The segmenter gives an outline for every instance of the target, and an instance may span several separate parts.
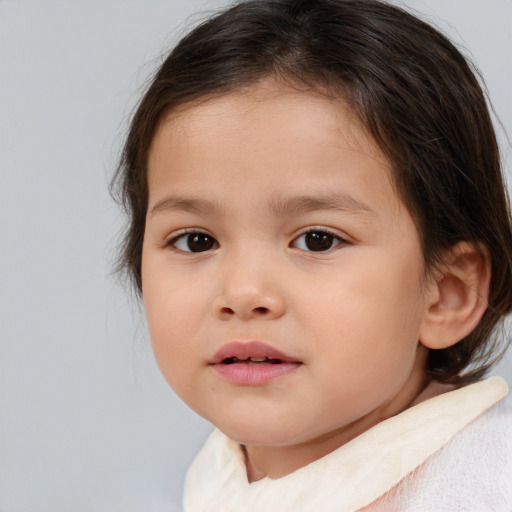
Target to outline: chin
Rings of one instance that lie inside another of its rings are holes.
[[[275,423],[269,425],[268,422],[259,422],[254,420],[246,424],[239,422],[235,425],[216,424],[215,426],[231,439],[240,444],[250,446],[282,446],[295,444],[294,436],[289,426],[282,426]]]

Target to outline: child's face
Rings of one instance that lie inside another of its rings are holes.
[[[418,341],[427,304],[419,236],[412,218],[394,191],[389,163],[343,102],[283,88],[268,82],[249,91],[234,93],[193,106],[169,117],[157,131],[149,156],[149,202],[142,261],[143,294],[155,356],[165,378],[186,403],[232,438],[246,445],[276,446],[320,443],[319,439],[352,437],[373,424],[400,411],[418,394],[423,383],[426,352]],[[281,363],[237,361],[249,357],[281,359]]]

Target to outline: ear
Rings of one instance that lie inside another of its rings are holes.
[[[473,331],[478,324],[487,307],[491,274],[491,260],[487,250],[468,242],[460,242],[454,246],[444,255],[444,259],[440,269],[435,270],[427,287],[427,299],[425,312],[420,329],[420,341],[425,347],[433,349],[443,349],[455,344]]]

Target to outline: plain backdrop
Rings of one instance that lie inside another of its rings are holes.
[[[109,276],[122,216],[107,190],[130,113],[146,81],[176,38],[201,17],[190,15],[222,6],[226,1],[69,0],[0,0],[0,512],[155,512],[179,510],[184,472],[211,427],[184,406],[163,381],[153,360],[139,304]],[[512,0],[412,0],[401,3],[418,10],[464,46],[483,72],[495,110],[508,133],[512,135]],[[509,359],[496,371],[512,382],[512,367]],[[500,127],[500,136],[510,174],[510,148]]]

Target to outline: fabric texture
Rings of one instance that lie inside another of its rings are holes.
[[[212,434],[190,468],[186,480],[184,500],[185,512],[294,512],[311,511],[336,512],[375,511],[460,512],[512,512],[512,403],[510,399],[502,401],[508,391],[506,382],[497,376],[486,380],[427,399],[399,414],[380,423],[326,456],[284,477],[275,480],[267,478],[251,483],[247,481],[243,452],[240,446],[216,430]]]

